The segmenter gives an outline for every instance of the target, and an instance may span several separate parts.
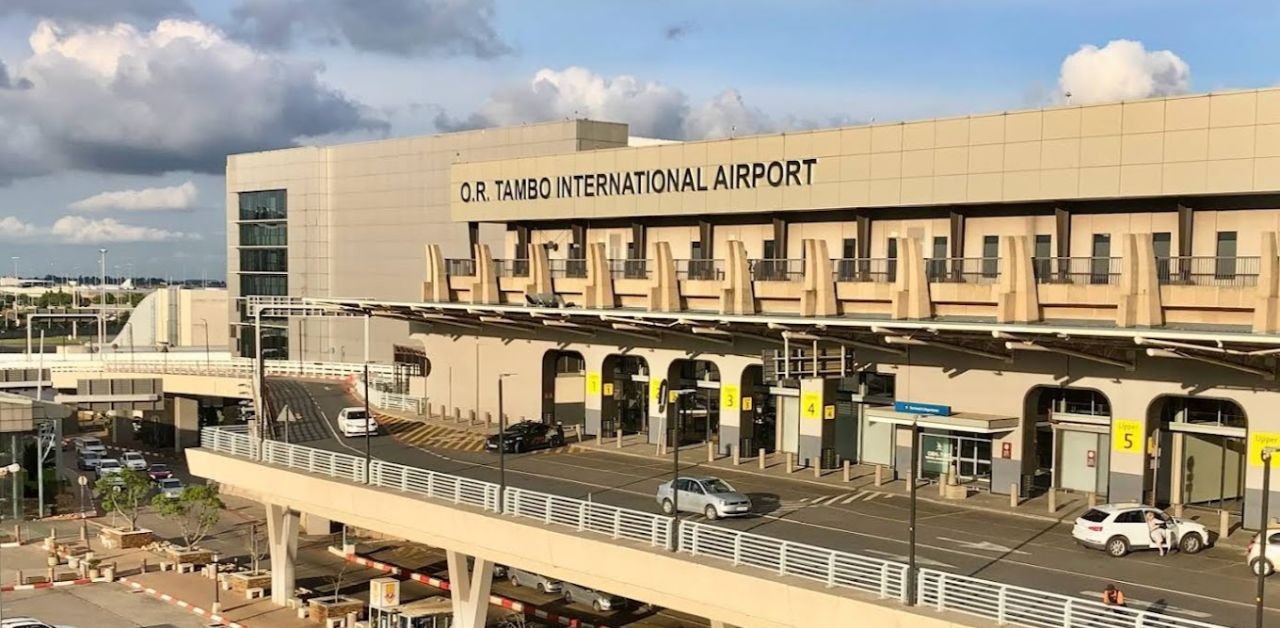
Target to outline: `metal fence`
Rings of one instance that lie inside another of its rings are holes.
[[[724,264],[722,260],[704,259],[675,259],[674,262],[677,278],[683,280],[709,280],[722,281],[724,277]]]
[[[319,474],[360,483],[365,483],[365,462],[364,458],[314,448],[292,445],[272,440],[263,440],[261,444],[261,458],[263,462],[306,471],[312,474]],[[247,438],[253,438],[246,433]]]
[[[427,398],[383,390],[377,378],[371,377],[369,389],[369,404],[374,407],[391,410],[397,410],[422,415],[427,410],[429,402]],[[355,381],[352,390],[356,397],[363,399],[365,390],[363,377],[361,373]]]
[[[731,561],[735,565],[745,565],[768,570],[779,575],[796,577],[819,582],[829,587],[845,587],[875,594],[882,598],[892,598],[905,601],[907,565],[749,533],[721,527],[682,521],[679,532],[679,550],[695,556],[709,556]]]
[[[1032,259],[1033,271],[1038,284],[1108,285],[1118,284],[1121,272],[1121,258],[1111,257],[1038,257]]]
[[[509,515],[539,520],[546,524],[557,524],[573,527],[580,531],[586,531],[609,535],[615,539],[626,539],[660,547],[667,547],[670,543],[672,517],[520,489],[507,488],[504,493],[504,512]]]
[[[770,281],[775,282],[802,281],[804,276],[804,259],[753,259],[748,262],[749,273],[754,281]]]
[[[995,283],[1000,275],[1000,258],[994,257],[983,257],[979,258],[926,258],[925,263],[926,276],[930,282],[939,283],[962,283],[985,284]]]
[[[646,279],[650,277],[650,261],[646,259],[609,259],[608,263],[611,276],[614,279]]]
[[[1257,284],[1261,261],[1259,257],[1172,257],[1156,259],[1158,281],[1160,285],[1187,285],[1221,287],[1251,287]]]
[[[548,261],[549,273],[552,278],[587,278],[587,259],[553,259]]]
[[[446,276],[452,276],[469,277],[476,276],[476,267],[475,260],[470,258],[451,258],[445,260]]]
[[[389,488],[433,498],[476,507],[490,511],[497,511],[497,485],[477,480],[444,474],[408,466],[378,460],[374,460],[370,466],[371,485]]]
[[[835,281],[842,282],[858,282],[889,283],[896,280],[897,260],[888,258],[846,258],[834,260],[833,272]]]
[[[530,277],[530,263],[528,259],[494,259],[493,262],[496,276],[501,277]]]

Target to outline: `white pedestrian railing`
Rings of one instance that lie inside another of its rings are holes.
[[[46,362],[43,367],[58,373],[131,372],[165,374],[204,375],[251,378],[253,373],[254,361],[248,358],[227,358],[204,360],[183,359],[179,360],[158,359],[155,353],[144,359],[132,359],[126,355],[103,361]],[[304,362],[284,360],[265,360],[263,368],[268,376],[288,376],[339,379],[362,375],[365,367],[363,363],[321,362]],[[392,366],[383,364],[370,364],[368,368],[372,375],[383,377],[392,375]],[[35,368],[38,364],[37,360],[7,363],[0,362],[0,368]]]
[[[380,388],[378,378],[371,378],[369,389],[369,404],[374,407],[389,410],[396,410],[421,415],[426,413],[428,402],[427,398],[385,391]],[[358,375],[352,386],[353,393],[359,398],[363,399],[365,390],[362,375]]]
[[[669,547],[672,519],[668,516],[629,509],[521,489],[507,488],[504,494],[505,514],[539,520],[547,524],[556,524],[573,527],[580,531],[586,531],[609,535],[615,539],[626,539],[660,547]]]
[[[765,569],[780,575],[797,577],[822,583],[829,587],[846,587],[874,594],[882,598],[892,598],[906,601],[907,566],[903,564],[739,531],[718,526],[682,521],[679,533],[680,551],[696,556],[708,556],[731,561],[735,565],[743,565]]]
[[[929,569],[917,571],[917,602],[920,607],[966,614],[987,619],[999,624],[1041,628],[1224,628],[1216,625],[1156,612],[1125,607],[1107,607],[1099,602]],[[745,532],[714,525],[680,521],[677,534],[679,552],[721,559],[736,565],[764,569],[781,576],[789,576],[905,602],[907,598],[908,565]],[[671,517],[533,491],[507,487],[502,500],[505,514],[660,547],[670,547],[672,528]],[[364,484],[365,460],[361,457],[275,441],[260,442],[244,427],[205,427],[201,434],[202,447],[223,453]],[[368,484],[499,513],[497,484],[376,460],[369,463]]]

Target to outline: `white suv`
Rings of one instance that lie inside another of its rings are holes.
[[[375,435],[379,433],[379,425],[373,417],[367,415],[364,407],[349,407],[341,410],[338,415],[337,420],[338,428],[342,435],[348,437],[370,435]]]
[[[1247,562],[1254,574],[1271,575],[1275,570],[1275,565],[1280,562],[1280,528],[1270,528],[1265,532],[1266,541],[1265,545],[1259,543],[1259,535],[1255,535],[1250,541],[1246,554]]]
[[[1182,553],[1193,554],[1203,550],[1210,538],[1207,528],[1201,524],[1183,519],[1171,517],[1159,509],[1139,504],[1106,504],[1089,510],[1076,520],[1072,530],[1072,537],[1083,546],[1104,550],[1113,557],[1121,557],[1136,549],[1154,549],[1146,521],[1146,515],[1149,511],[1165,523],[1170,536],[1169,543],[1171,548],[1177,547]]]
[[[127,469],[137,471],[145,471],[149,466],[147,461],[140,452],[132,451],[124,453],[121,459],[123,466]]]

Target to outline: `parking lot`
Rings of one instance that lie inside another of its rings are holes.
[[[50,589],[8,592],[3,594],[3,617],[7,619],[22,616],[30,616],[51,624],[81,628],[203,628],[206,624],[190,612],[145,595],[131,592],[126,588],[116,584],[102,583],[97,584]]]

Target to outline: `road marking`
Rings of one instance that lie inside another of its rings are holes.
[[[1186,609],[1161,603],[1153,603],[1126,598],[1126,606],[1139,610],[1163,613],[1174,613],[1202,619],[1212,618],[1213,614]],[[1087,598],[1096,599],[1102,599],[1103,592],[1093,591],[1081,591],[1080,595]]]
[[[876,555],[888,559],[905,563],[909,561],[909,557],[905,555],[901,555],[890,552],[880,550],[868,549],[865,553]],[[955,569],[955,566],[929,558],[917,556],[915,561],[921,565],[927,565],[944,568]]]
[[[987,551],[1004,554],[1016,554],[1029,555],[1029,552],[1019,550],[987,541],[976,542],[972,541],[967,541],[945,537],[937,537],[938,540],[946,542],[954,543],[964,548],[981,551]]]
[[[848,504],[854,501],[862,498],[867,495],[870,491],[863,490],[845,499],[840,503],[844,504]]]

